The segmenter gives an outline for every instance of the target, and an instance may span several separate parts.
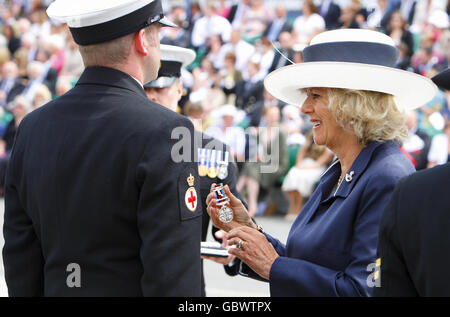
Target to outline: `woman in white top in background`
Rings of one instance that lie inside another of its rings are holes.
[[[310,40],[316,35],[321,32],[325,31],[325,22],[323,18],[318,14],[318,9],[313,0],[304,0],[302,10],[303,15],[300,16],[294,21],[293,28],[294,37],[297,43],[305,44],[309,44]]]

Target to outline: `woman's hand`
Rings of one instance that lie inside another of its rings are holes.
[[[246,263],[252,270],[265,279],[269,280],[271,268],[275,260],[279,256],[272,245],[263,234],[256,230],[248,227],[239,227],[231,230],[227,236],[229,245],[239,245],[242,247],[230,248],[229,253],[236,256]]]
[[[234,228],[243,226],[247,226],[251,228],[256,228],[256,226],[249,215],[247,210],[240,200],[233,195],[229,189],[228,185],[225,185],[224,188],[226,194],[230,200],[230,201],[225,205],[233,210],[234,216],[232,221],[228,223],[223,223],[219,218],[219,211],[222,206],[218,206],[214,192],[211,192],[208,196],[206,201],[207,207],[207,211],[215,227],[216,227],[227,232]],[[216,186],[213,183],[212,186]]]

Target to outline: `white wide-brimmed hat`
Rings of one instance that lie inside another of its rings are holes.
[[[176,79],[181,77],[181,69],[186,67],[192,63],[196,59],[196,54],[193,50],[171,45],[165,45],[161,44],[160,47],[161,55],[160,53],[161,64],[158,72],[158,76],[155,80],[148,83],[143,86],[146,88],[164,88],[172,86]]]
[[[393,95],[397,106],[400,110],[412,109],[422,106],[432,99],[437,91],[436,85],[429,79],[414,73],[394,68],[398,55],[398,51],[393,40],[388,36],[377,31],[354,29],[341,29],[321,33],[313,38],[310,45],[303,50],[303,57],[305,62],[287,66],[278,69],[269,74],[264,81],[265,87],[273,96],[289,104],[301,106],[306,99],[306,95],[301,89],[315,87],[338,88],[381,92]]]

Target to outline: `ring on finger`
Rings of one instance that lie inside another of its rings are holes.
[[[241,240],[237,243],[236,247],[242,251],[243,250],[243,246],[245,242],[242,240]]]

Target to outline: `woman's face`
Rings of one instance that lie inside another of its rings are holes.
[[[301,108],[301,111],[308,116],[310,121],[313,125],[313,136],[315,144],[320,145],[324,145],[333,150],[338,146],[340,139],[344,134],[343,128],[339,126],[329,109],[328,88],[310,88],[306,90],[307,94],[307,98]]]

